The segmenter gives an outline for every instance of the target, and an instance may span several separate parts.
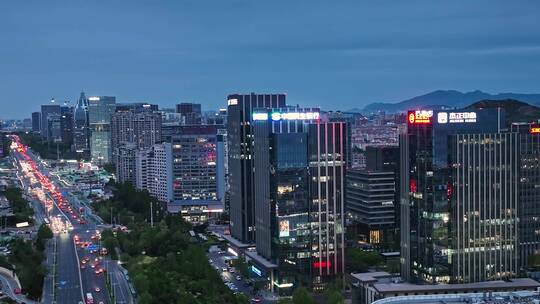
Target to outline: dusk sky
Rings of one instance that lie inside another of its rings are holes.
[[[203,111],[224,107],[227,94],[239,92],[287,92],[290,104],[345,110],[375,102],[398,101],[438,89],[479,90],[490,92],[540,93],[540,1],[369,1],[307,1],[205,0],[179,1],[1,1],[0,6],[0,118],[24,118],[54,97],[59,101],[68,100],[75,101],[82,88],[89,95],[117,96],[117,102],[147,101],[167,107],[182,101],[203,103]]]

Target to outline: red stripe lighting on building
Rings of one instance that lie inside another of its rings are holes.
[[[409,111],[407,115],[407,120],[408,124],[429,124],[432,122],[431,119],[433,115],[433,111],[431,110],[418,110],[416,111]]]
[[[314,268],[327,268],[331,266],[331,262],[329,261],[324,261],[320,262],[314,262],[313,265]]]
[[[412,179],[411,179],[409,183],[410,191],[410,192],[415,193],[417,192],[417,185],[416,180]]]

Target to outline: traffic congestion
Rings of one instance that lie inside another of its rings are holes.
[[[86,210],[82,207],[73,206],[70,202],[62,193],[62,189],[48,176],[46,166],[42,163],[37,163],[35,157],[30,155],[27,147],[21,143],[19,137],[11,134],[11,149],[15,152],[21,175],[20,178],[26,191],[33,199],[41,204],[43,213],[41,216],[44,222],[48,224],[58,241],[58,257],[67,261],[58,270],[58,281],[53,284],[59,298],[65,297],[59,302],[68,303],[75,303],[98,304],[111,303],[108,293],[104,291],[106,286],[104,274],[106,269],[103,265],[104,256],[108,253],[100,247],[100,232],[97,228],[95,223],[89,223],[86,217]]]

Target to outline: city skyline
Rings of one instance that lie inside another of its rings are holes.
[[[0,21],[7,47],[1,50],[2,80],[0,87],[3,103],[2,119],[20,119],[28,116],[26,109],[38,110],[39,106],[54,96],[59,103],[69,99],[74,104],[82,88],[87,94],[116,96],[120,102],[145,101],[168,107],[180,102],[202,103],[203,110],[223,108],[227,94],[258,92],[286,92],[293,103],[315,106],[330,110],[360,108],[371,102],[394,102],[439,89],[470,91],[478,89],[489,92],[536,93],[540,52],[540,22],[537,17],[540,7],[534,1],[526,1],[517,6],[499,1],[479,1],[464,7],[462,2],[435,4],[423,1],[392,4],[360,4],[350,1],[329,7],[318,1],[272,5],[242,1],[206,4],[168,1],[158,7],[145,3],[115,4],[75,3],[68,5],[44,3],[22,4],[2,4],[3,17]],[[272,22],[274,16],[279,16],[279,22]]]

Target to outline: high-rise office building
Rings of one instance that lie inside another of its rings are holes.
[[[296,286],[309,286],[315,288],[322,286],[344,272],[344,180],[346,172],[346,133],[346,124],[342,122],[329,122],[321,121],[318,109],[276,108],[255,110],[251,124],[254,141],[252,156],[254,161],[254,196],[256,253],[245,252],[259,271],[270,277],[272,289],[280,294],[290,294]]]
[[[50,142],[57,143],[61,143],[62,141],[62,125],[61,114],[51,113],[49,113],[47,117],[47,132],[48,130],[47,140]]]
[[[520,136],[519,141],[519,205],[518,211],[519,223],[519,240],[520,262],[520,267],[527,267],[530,256],[540,254],[540,155],[540,124],[515,124],[510,127],[513,132],[517,132]]]
[[[66,145],[71,145],[73,142],[73,126],[74,122],[73,118],[74,108],[70,106],[65,105],[61,107],[60,121],[61,133],[61,142]]]
[[[176,105],[176,112],[180,114],[182,118],[185,125],[194,125],[201,124],[202,120],[201,104],[191,103],[181,103]]]
[[[351,225],[348,229],[355,232],[359,240],[370,244],[378,248],[387,249],[393,249],[394,245],[397,241],[395,233],[395,209],[396,180],[394,171],[376,171],[366,170],[350,169],[347,171],[346,190],[346,206],[349,217],[351,221]]]
[[[517,193],[515,186],[517,174],[515,135],[500,133],[504,120],[504,111],[488,109],[474,111],[468,109],[459,111],[436,111],[426,110],[409,112],[407,116],[407,129],[400,137],[401,158],[400,165],[401,264],[402,277],[408,280],[434,283],[475,282],[510,277],[516,275],[516,249],[517,229],[516,218],[517,198],[512,193]]]
[[[172,148],[170,143],[163,143],[161,144],[156,144],[149,148],[140,150],[136,154],[136,171],[136,187],[142,190],[146,190],[153,196],[163,203],[167,203],[171,202],[173,198],[172,185],[173,172],[172,169],[173,160],[172,153]]]
[[[399,216],[399,146],[368,146],[365,151],[366,169],[349,169],[347,173],[346,194],[346,203],[348,215],[350,220],[350,231],[355,233],[359,239],[383,250],[399,250],[399,236],[398,232]]]
[[[111,116],[115,112],[116,102],[116,97],[100,96],[94,96],[88,98],[89,103],[88,108],[89,125],[90,135],[90,144],[91,158],[92,162],[99,164],[103,164],[111,162],[111,157],[112,153],[111,148],[111,132],[110,128]]]
[[[48,128],[49,124],[49,115],[51,115],[55,114],[60,115],[61,112],[60,105],[55,102],[53,98],[50,104],[44,105],[41,106],[41,120],[40,118],[41,126],[41,138],[44,140],[49,140],[48,136],[49,136],[50,132]]]
[[[161,142],[161,114],[149,110],[145,111],[138,111],[130,108],[129,110],[119,111],[113,114],[111,118],[111,145],[113,160],[116,159],[117,150],[122,144],[129,143],[133,143],[139,149],[148,148],[157,143]]]
[[[90,133],[89,128],[88,105],[88,101],[83,91],[80,96],[74,109],[73,118],[73,140],[74,148],[77,153],[82,153],[87,156],[90,148]]]
[[[228,96],[227,123],[228,157],[228,162],[230,193],[230,224],[232,236],[238,240],[245,243],[251,243],[255,241],[255,213],[253,199],[253,178],[253,135],[251,126],[253,110],[257,108],[282,108],[286,106],[286,94],[252,94],[234,94]]]
[[[228,167],[227,160],[228,153],[227,146],[227,140],[226,129],[217,129],[216,158],[216,169],[217,191],[217,197],[222,203],[224,207],[227,190],[228,189],[227,182]]]
[[[195,223],[205,222],[209,216],[221,214],[223,210],[223,205],[220,197],[218,197],[218,180],[220,176],[217,175],[218,167],[217,130],[216,126],[208,125],[192,125],[188,126],[177,126],[177,134],[172,135],[171,139],[173,158],[173,203],[169,204],[168,209],[172,212],[180,212],[185,219],[190,222]]]
[[[519,190],[519,133],[485,133],[481,134],[460,134],[449,136],[449,156],[451,168],[451,179],[445,191],[450,210],[448,218],[443,217],[449,224],[449,232],[450,280],[454,282],[477,282],[514,277],[518,275],[519,268],[518,263],[518,205]],[[432,238],[438,238],[434,232]]]
[[[33,112],[32,115],[32,131],[35,132],[40,132],[41,128],[41,112]]]

